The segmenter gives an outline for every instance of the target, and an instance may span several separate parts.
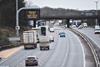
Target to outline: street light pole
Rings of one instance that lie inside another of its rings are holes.
[[[96,17],[98,15],[98,0],[95,1],[96,5]],[[98,19],[96,18],[96,25],[98,25]]]
[[[16,0],[16,28],[15,26],[16,32],[16,36],[19,36],[19,31],[20,27],[19,26],[19,22],[17,16],[18,18],[18,13],[17,15],[18,11],[18,0]]]

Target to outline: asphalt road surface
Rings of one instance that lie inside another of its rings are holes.
[[[38,58],[39,64],[40,65],[36,67],[84,67],[85,65],[84,51],[80,41],[78,37],[74,34],[71,32],[67,30],[61,29],[59,29],[55,31],[54,36],[55,34],[54,40],[55,38],[55,42],[51,43],[50,44],[50,50],[48,51],[49,50],[45,51],[40,51],[39,47],[35,49],[29,50],[24,50],[24,48],[23,48],[19,51],[13,55],[11,57],[7,58],[7,60],[0,64],[0,66],[4,66],[15,67],[25,67],[25,58],[28,56],[34,55],[38,57],[39,59]],[[63,37],[59,37],[59,32],[60,32],[63,31],[66,33],[66,37],[65,38]]]
[[[95,32],[95,29],[93,28],[85,28],[81,29],[76,29],[86,35],[88,37],[100,48],[100,34],[95,34],[94,30]]]

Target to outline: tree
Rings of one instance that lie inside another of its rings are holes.
[[[0,21],[3,21],[1,22],[0,22],[0,26],[4,26],[13,27],[14,29],[16,22],[15,24],[16,20],[16,0],[4,0],[0,1]],[[23,1],[24,0],[18,0],[18,4],[19,2],[18,8],[20,8],[24,6]],[[5,4],[6,4],[6,5],[5,6]]]

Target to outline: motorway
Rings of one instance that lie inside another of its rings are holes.
[[[1,66],[17,67],[25,67],[25,58],[28,56],[34,55],[38,57],[39,64],[40,65],[36,67],[85,67],[85,57],[84,50],[81,43],[79,39],[76,35],[71,32],[67,30],[61,29],[57,30],[56,29],[54,35],[55,41],[56,42],[50,43],[50,50],[48,51],[49,50],[45,51],[40,51],[39,46],[38,44],[38,48],[29,50],[24,50],[24,48],[23,48],[14,54],[10,57],[6,58],[6,61],[2,62],[0,65]],[[59,32],[60,32],[63,31],[66,33],[66,37],[65,38],[61,37],[59,37]]]

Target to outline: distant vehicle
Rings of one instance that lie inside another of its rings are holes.
[[[100,26],[98,25],[96,25],[95,28],[95,34],[100,34]]]
[[[83,27],[83,25],[81,25],[77,28],[80,29],[84,28]]]
[[[54,37],[52,36],[50,36],[50,42],[54,42]]]
[[[25,61],[25,65],[28,66],[38,66],[38,58],[35,56],[28,56]]]
[[[54,32],[54,28],[49,28],[50,32]]]
[[[88,26],[87,23],[83,23],[83,27],[87,27]]]
[[[61,32],[59,33],[60,37],[65,37],[65,32]]]
[[[76,28],[76,25],[73,25],[70,27],[75,28]]]
[[[37,48],[37,36],[36,31],[32,30],[27,30],[29,31],[25,31],[24,30],[23,35],[22,39],[23,38],[22,40],[22,44],[24,45],[24,49],[35,48]]]
[[[65,28],[67,28],[67,24],[66,23]]]

